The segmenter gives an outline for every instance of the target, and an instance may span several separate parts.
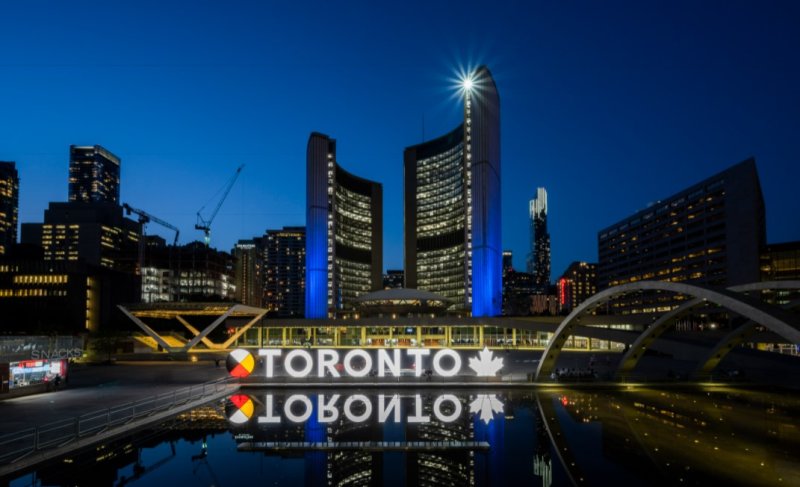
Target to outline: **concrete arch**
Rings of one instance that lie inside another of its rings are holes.
[[[724,336],[706,355],[699,363],[692,375],[693,379],[701,379],[710,376],[714,370],[724,359],[727,355],[756,332],[758,324],[751,319],[734,329]],[[800,301],[796,301],[788,304],[784,309],[792,309],[800,307]]]
[[[680,316],[688,312],[693,307],[705,301],[711,302],[761,324],[794,343],[800,343],[800,319],[783,310],[762,303],[757,300],[730,290],[712,288],[679,282],[653,281],[639,281],[618,286],[599,292],[582,303],[562,321],[544,352],[536,372],[536,381],[547,379],[555,368],[555,364],[565,342],[573,333],[582,315],[615,297],[641,291],[664,291],[694,297],[690,301],[663,316],[647,328],[622,359],[618,375],[628,362],[635,366],[648,344],[662,333]],[[773,288],[796,285],[797,281],[785,281],[779,285],[777,281],[770,283],[756,283],[736,288],[742,288],[739,292],[759,289],[751,286],[758,286],[772,284]]]
[[[615,374],[616,378],[620,378],[629,373],[634,369],[644,355],[646,348],[674,325],[675,321],[681,317],[691,312],[693,308],[705,302],[704,298],[696,297],[660,317],[642,333],[623,356]],[[782,316],[777,318],[786,318],[785,313],[776,308],[739,293],[744,293],[769,289],[796,289],[800,287],[800,282],[794,281],[771,281],[769,282],[759,282],[736,286],[727,289],[726,292],[735,293],[736,299],[747,304],[756,305],[761,309],[771,312],[777,312]],[[743,333],[747,330],[743,328],[739,334],[732,332],[722,340],[737,340],[739,344],[748,337],[751,333]],[[727,306],[723,306],[733,311],[747,317],[754,328],[758,320]],[[777,333],[782,333],[776,329],[772,329]],[[795,328],[798,328],[795,320]],[[787,335],[782,335],[788,339]]]

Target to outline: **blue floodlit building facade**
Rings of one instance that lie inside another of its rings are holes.
[[[502,270],[500,172],[500,102],[497,88],[489,70],[485,66],[477,69],[464,83],[464,120],[452,131],[436,139],[406,148],[404,154],[404,209],[405,219],[404,246],[405,284],[407,288],[418,288],[447,297],[454,303],[453,308],[476,317],[500,315],[502,306]]]
[[[323,134],[311,133],[307,149],[307,199],[305,317],[313,319],[343,316],[353,313],[359,296],[382,288],[382,188],[381,184],[356,176],[344,170],[336,161],[336,141]]]

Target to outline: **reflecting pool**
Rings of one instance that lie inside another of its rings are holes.
[[[723,388],[687,389],[628,388],[606,389],[386,390],[367,389],[313,390],[244,390],[222,401],[210,403],[106,444],[100,444],[5,480],[12,486],[38,485],[181,486],[208,485],[330,485],[448,486],[529,485],[800,485],[800,397],[795,394]]]

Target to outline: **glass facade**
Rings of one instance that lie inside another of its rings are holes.
[[[10,247],[16,243],[17,238],[17,234],[19,187],[19,180],[17,171],[14,162],[0,162],[0,255],[7,254]]]
[[[69,183],[69,202],[110,202],[119,204],[120,184],[120,159],[102,146],[97,145],[84,147],[71,145],[70,150]]]

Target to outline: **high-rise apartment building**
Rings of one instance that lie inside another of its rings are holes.
[[[529,202],[530,249],[527,261],[527,271],[534,276],[534,283],[541,292],[545,291],[550,284],[551,270],[551,254],[550,237],[547,226],[547,215],[548,211],[547,194],[545,188],[537,188],[537,196]]]
[[[755,161],[750,158],[650,206],[598,232],[599,259],[598,266],[598,288],[602,290],[608,287],[643,280],[684,281],[699,284],[726,287],[759,281],[760,277],[759,262],[760,252],[765,244],[765,208]],[[619,298],[610,303],[612,313],[664,312],[676,306],[683,298],[665,292],[651,295],[632,295]]]
[[[14,162],[0,162],[0,255],[4,255],[8,253],[10,249],[17,241],[18,207],[19,201],[19,180],[17,170]]]
[[[338,163],[336,156],[336,141],[323,134],[312,133],[309,139],[307,150],[306,280],[305,317],[313,319],[330,317],[353,312],[358,296],[382,288],[382,185],[354,175],[343,169]]]
[[[406,148],[404,154],[405,274],[406,287],[429,291],[451,299],[454,311],[462,311],[473,316],[496,316],[502,312],[502,273],[500,171],[500,99],[494,80],[486,67],[480,67],[463,83],[464,121],[450,132],[436,139]]]
[[[286,317],[303,317],[305,305],[306,243],[306,228],[301,226],[291,227],[267,231],[262,239],[264,268],[263,273],[263,307],[269,311],[269,316]]]
[[[571,310],[577,307],[585,300],[597,293],[597,264],[578,261],[571,263],[558,280],[556,284],[559,298],[559,303],[562,310]]]
[[[89,146],[80,146],[70,145],[69,179],[69,201],[87,203],[106,202],[120,204],[120,159],[108,150],[99,145]]]
[[[259,307],[262,305],[263,283],[263,251],[260,238],[255,239],[239,240],[235,245],[233,251],[233,255],[236,261],[235,268],[235,297],[236,301],[249,306]]]

